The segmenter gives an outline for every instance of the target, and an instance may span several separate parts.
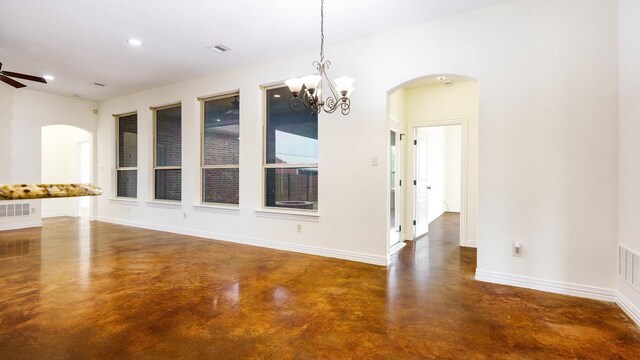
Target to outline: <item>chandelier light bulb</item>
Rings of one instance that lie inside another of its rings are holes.
[[[354,79],[344,76],[339,78],[335,79],[336,86],[336,90],[341,93],[344,91],[348,91],[352,86]]]
[[[349,98],[354,89],[354,87],[352,86],[350,87],[349,87],[346,93],[345,97],[348,98]]]
[[[300,79],[304,84],[307,89],[311,92],[315,91],[315,90],[318,86],[322,78],[321,76],[317,75],[309,75],[305,76]]]
[[[293,78],[286,81],[285,82],[291,92],[295,95],[299,94],[304,84],[301,79],[297,78]]]

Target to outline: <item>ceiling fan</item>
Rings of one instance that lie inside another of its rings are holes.
[[[2,71],[2,63],[0,63],[0,81],[10,85],[16,88],[26,87],[27,86],[11,78],[12,77],[43,83],[47,84],[47,81],[42,77],[12,72],[6,71]]]

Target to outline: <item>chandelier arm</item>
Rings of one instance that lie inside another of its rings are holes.
[[[350,100],[351,99],[347,98],[346,99],[342,101],[340,105],[342,114],[345,115],[349,114],[350,110]]]
[[[323,109],[326,113],[334,113],[337,108],[336,104],[336,100],[332,97],[328,97],[325,102]]]
[[[289,102],[289,106],[291,110],[296,111],[300,110],[301,105],[305,107],[308,111],[312,112],[316,111],[315,109],[309,106],[309,104],[298,97],[293,97],[295,98],[291,98]]]
[[[330,61],[326,61],[321,69],[321,75],[323,79],[327,79],[329,89],[331,92],[331,96],[332,96],[337,100],[341,98],[341,96],[337,91],[328,77],[326,73],[326,71],[332,63]]]

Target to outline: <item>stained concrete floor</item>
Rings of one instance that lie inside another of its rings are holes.
[[[103,223],[67,218],[48,219],[42,228],[0,232],[0,359],[121,359],[126,358],[261,359],[640,359],[640,330],[615,304],[479,282],[474,280],[476,250],[457,247],[458,216],[447,213],[431,225],[429,236],[405,247],[395,255],[389,268],[314,256],[278,251]]]

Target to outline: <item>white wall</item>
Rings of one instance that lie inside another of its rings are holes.
[[[462,150],[461,138],[462,134],[460,125],[445,127],[445,143],[446,147],[445,176],[445,188],[444,201],[446,206],[445,211],[454,212],[460,212],[461,196],[461,172]],[[475,193],[475,185],[474,190]]]
[[[640,202],[640,125],[640,75],[640,33],[638,29],[638,19],[640,19],[640,2],[633,0],[619,0],[619,114],[620,118],[619,133],[619,190],[618,197],[619,205],[618,209],[619,223],[618,235],[620,244],[640,254],[640,210],[639,206]],[[640,293],[628,285],[622,280],[618,278],[618,290],[629,302],[635,308],[636,316],[640,317]]]
[[[469,75],[479,80],[478,266],[480,270],[607,288],[615,287],[615,260],[617,212],[617,77],[617,42],[616,3],[609,0],[562,0],[556,1],[516,0],[500,5],[374,35],[328,47],[325,52],[332,62],[331,76],[347,74],[357,79],[350,116],[324,115],[320,116],[320,221],[303,223],[302,233],[294,231],[298,221],[260,217],[253,211],[260,206],[262,111],[260,85],[310,72],[315,53],[287,54],[277,59],[105,101],[100,104],[98,184],[112,192],[114,122],[110,114],[138,110],[140,123],[139,164],[140,201],[130,206],[100,198],[99,215],[106,219],[209,234],[239,241],[254,239],[332,250],[334,254],[361,254],[361,259],[377,262],[387,254],[387,166],[370,166],[373,155],[384,159],[388,151],[387,92],[408,81],[431,74],[448,73]],[[191,206],[198,198],[199,123],[197,97],[237,89],[241,92],[241,209],[238,215],[198,212]],[[151,154],[151,113],[147,107],[179,101],[183,103],[183,172],[184,201],[181,209],[158,208],[147,205]],[[516,239],[523,243],[523,257],[511,257],[511,244]]]
[[[0,183],[39,183],[41,179],[41,126],[57,124],[67,124],[95,132],[97,116],[93,114],[93,109],[97,108],[97,104],[92,102],[32,91],[28,89],[14,89],[0,83],[0,129],[0,151]],[[31,206],[34,210],[31,216],[0,219],[0,230],[5,229],[39,225],[41,217],[41,200],[30,200]]]
[[[478,194],[478,120],[479,113],[478,96],[478,84],[474,81],[456,81],[453,86],[435,85],[421,86],[407,88],[405,94],[405,112],[407,120],[407,126],[412,127],[418,123],[442,120],[467,119],[467,176],[468,180],[466,188],[467,202],[466,226],[467,236],[467,242],[473,243],[477,240]],[[443,194],[442,201],[457,203],[458,207],[450,211],[460,211],[461,200],[456,200],[462,196],[458,193]],[[457,166],[450,162],[449,171],[453,179],[452,168]],[[430,200],[430,212],[435,211],[431,207],[435,205]],[[452,143],[449,145],[453,147],[459,146]],[[457,176],[458,182],[461,176]],[[456,131],[451,129],[446,131]],[[449,137],[454,135],[449,133]],[[412,164],[408,164],[409,169]],[[411,147],[408,151],[412,151]],[[432,185],[432,193],[434,189]]]
[[[41,183],[80,183],[80,170],[78,144],[92,141],[92,134],[76,127],[65,125],[50,125],[42,127],[41,136],[42,141],[41,154]],[[45,199],[41,200],[42,210],[41,209],[42,217],[67,216],[79,216],[79,206],[80,198],[59,198],[57,199]]]

